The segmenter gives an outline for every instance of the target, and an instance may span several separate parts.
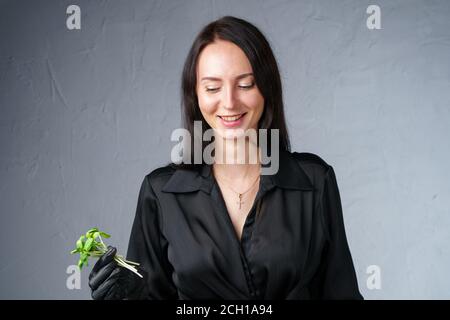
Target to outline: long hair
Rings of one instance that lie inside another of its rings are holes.
[[[181,81],[181,104],[183,127],[189,131],[191,139],[191,146],[193,146],[194,134],[194,121],[202,121],[202,135],[210,126],[203,117],[198,104],[198,99],[196,91],[198,58],[202,50],[217,39],[229,41],[235,44],[244,52],[252,67],[256,84],[264,99],[264,109],[258,124],[258,129],[279,129],[279,146],[280,150],[290,151],[290,143],[284,113],[281,80],[278,65],[268,41],[256,26],[242,19],[231,16],[225,16],[208,24],[201,30],[195,39],[185,61]],[[176,168],[198,169],[199,165],[194,164],[193,151],[191,163],[170,164]],[[202,154],[207,143],[202,140]],[[270,144],[270,134],[268,134],[269,146]]]

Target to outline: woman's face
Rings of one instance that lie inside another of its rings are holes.
[[[258,129],[258,122],[262,114],[264,106],[264,99],[255,82],[251,65],[245,54],[238,46],[231,42],[222,40],[216,40],[215,42],[208,45],[203,49],[199,56],[197,66],[197,84],[196,88],[200,110],[204,118],[210,126],[216,131],[223,132],[222,136],[225,138],[240,136],[234,129],[243,129],[244,131],[248,129]]]

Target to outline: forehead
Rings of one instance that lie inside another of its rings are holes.
[[[219,40],[206,46],[202,51],[199,56],[197,67],[198,78],[203,76],[229,77],[231,78],[242,73],[248,72],[252,72],[251,64],[243,51],[238,46],[231,42],[220,40]]]

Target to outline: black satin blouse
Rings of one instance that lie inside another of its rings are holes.
[[[149,294],[142,297],[148,299],[361,299],[351,255],[346,238],[339,191],[333,168],[315,154],[281,151],[279,171],[273,175],[261,175],[259,189],[252,207],[246,219],[240,242],[237,236],[228,213],[219,187],[212,173],[211,165],[205,165],[198,171],[175,169],[169,165],[155,169],[144,178],[141,186],[127,253],[127,259],[139,262],[149,275],[147,283]]]

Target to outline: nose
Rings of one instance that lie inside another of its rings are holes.
[[[235,96],[236,94],[234,86],[230,85],[228,87],[227,85],[224,91],[223,89],[223,105],[224,109],[230,110],[235,109],[236,105],[236,98]]]

